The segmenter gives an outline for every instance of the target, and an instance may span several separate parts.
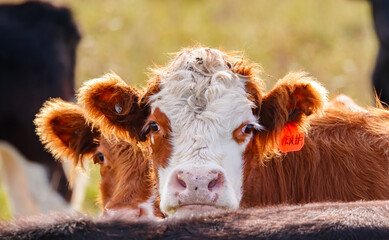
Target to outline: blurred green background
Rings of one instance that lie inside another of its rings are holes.
[[[198,44],[215,48],[221,48],[227,51],[239,50],[252,61],[260,64],[264,72],[261,76],[266,82],[268,91],[275,81],[290,71],[304,70],[321,81],[330,92],[330,97],[340,93],[346,93],[363,106],[373,104],[371,77],[378,45],[373,28],[369,3],[363,0],[192,0],[185,1],[173,0],[159,1],[141,0],[52,0],[53,3],[70,7],[82,33],[82,39],[78,49],[76,72],[76,84],[77,88],[86,80],[100,76],[107,72],[114,71],[130,84],[140,87],[146,83],[148,67],[166,64],[171,57],[168,53],[178,52],[181,48]],[[97,215],[100,209],[96,201],[99,176],[97,167],[93,167],[84,205],[84,211]],[[0,188],[0,217],[9,219],[10,215],[5,197]],[[0,0],[0,2],[22,2]]]

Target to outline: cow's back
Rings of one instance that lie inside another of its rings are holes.
[[[261,205],[270,205],[284,203],[290,204],[329,201],[348,201],[389,199],[389,111],[377,108],[370,109],[342,107],[333,105],[335,107],[329,107],[323,115],[312,116],[310,122],[311,126],[305,140],[305,145],[300,151],[285,153],[267,160],[252,169],[252,186],[245,186],[246,196],[242,201],[242,207],[251,207]]]
[[[319,117],[311,121],[312,129],[309,136],[314,141],[320,156],[320,160],[317,164],[318,167],[315,178],[317,186],[322,186],[322,189],[317,189],[319,195],[324,194],[319,198],[332,198],[347,201],[360,200],[389,199],[389,111],[378,108],[371,108],[366,111],[358,111],[358,109],[330,108],[323,117]]]

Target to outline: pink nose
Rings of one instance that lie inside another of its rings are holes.
[[[179,169],[173,176],[171,188],[175,192],[175,196],[180,204],[213,204],[217,200],[218,192],[223,187],[224,183],[224,175],[221,171],[215,170],[207,170],[203,171],[193,170],[194,171],[188,170],[184,171]]]

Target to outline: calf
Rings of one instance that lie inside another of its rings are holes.
[[[368,111],[352,111],[346,107],[327,107],[326,90],[317,82],[303,73],[291,73],[281,79],[271,91],[264,95],[262,91],[263,82],[256,76],[254,66],[239,56],[233,56],[217,50],[207,48],[183,49],[167,66],[155,70],[146,88],[141,91],[134,89],[112,74],[87,82],[80,91],[78,100],[85,110],[87,119],[100,127],[103,136],[113,136],[131,142],[139,142],[145,150],[150,152],[159,194],[161,211],[167,215],[185,213],[191,210],[198,212],[220,209],[232,209],[282,203],[301,203],[323,201],[346,201],[382,199],[389,199],[389,112],[383,109],[375,108]]]
[[[5,240],[10,239],[14,240],[21,239],[160,239],[376,239],[389,239],[389,201],[373,201],[371,202],[339,203],[322,203],[292,206],[282,206],[248,209],[240,209],[236,211],[222,211],[204,215],[187,218],[170,218],[162,220],[144,220],[122,218],[118,216],[106,218],[94,219],[81,215],[67,215],[58,213],[49,215],[17,220],[11,223],[0,223],[0,238]]]
[[[78,105],[58,99],[53,99],[46,102],[35,119],[35,123],[37,127],[37,132],[42,142],[49,151],[58,159],[67,159],[72,161],[75,167],[79,165],[82,167],[85,160],[89,158],[93,159],[94,163],[100,165],[100,173],[101,177],[100,188],[100,199],[105,213],[112,213],[124,209],[131,214],[137,216],[160,216],[158,205],[154,207],[153,184],[151,169],[149,162],[137,145],[113,139],[108,139],[101,136],[99,132],[98,127],[87,124],[82,110]]]

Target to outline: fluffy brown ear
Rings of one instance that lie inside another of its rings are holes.
[[[75,166],[80,163],[83,168],[83,159],[95,151],[98,144],[95,140],[100,136],[96,131],[92,131],[91,127],[87,124],[81,108],[77,105],[73,103],[66,102],[60,99],[51,99],[46,102],[40,110],[35,119],[36,131],[42,142],[47,150],[52,153],[55,158],[72,160]]]
[[[277,139],[282,129],[288,124],[293,124],[298,126],[301,130],[305,131],[308,125],[306,117],[316,112],[322,111],[323,108],[327,101],[327,90],[317,82],[303,72],[299,72],[297,73],[290,73],[282,79],[278,81],[274,88],[267,94],[263,97],[261,106],[260,119],[260,123],[267,129],[266,133],[266,144],[272,144],[270,148],[274,149],[278,139]]]
[[[78,100],[85,110],[86,116],[89,121],[98,126],[102,134],[108,138],[112,136],[119,137],[123,139],[127,139],[145,140],[144,138],[140,133],[149,112],[147,105],[139,102],[141,97],[139,91],[129,86],[115,74],[107,74],[100,78],[91,80],[86,82],[83,87],[79,90],[78,96]]]

